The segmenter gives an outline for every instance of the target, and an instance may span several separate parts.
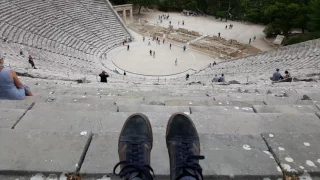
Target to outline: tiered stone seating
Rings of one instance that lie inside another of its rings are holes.
[[[88,84],[78,84],[74,82],[41,80],[27,78],[23,78],[23,82],[29,85],[36,96],[28,98],[23,101],[0,101],[0,112],[4,118],[0,119],[0,152],[0,171],[12,172],[7,177],[21,178],[25,176],[29,178],[39,172],[59,175],[63,172],[78,172],[86,174],[86,178],[101,178],[103,174],[111,175],[113,166],[118,161],[117,154],[117,139],[121,128],[124,122],[129,115],[136,112],[141,112],[147,115],[152,123],[154,135],[154,145],[152,153],[152,166],[157,174],[167,179],[169,172],[167,151],[164,138],[166,124],[171,114],[178,111],[189,115],[193,120],[200,135],[202,152],[207,158],[201,162],[206,179],[218,179],[231,176],[236,179],[281,179],[288,176],[296,176],[300,177],[309,176],[313,179],[320,178],[317,174],[320,170],[302,162],[310,161],[318,165],[319,149],[320,112],[316,101],[320,95],[316,82],[305,84],[301,82],[269,85],[259,88],[254,85],[205,86],[189,85],[182,82],[167,82],[157,86],[146,83],[137,84],[113,79],[107,84],[92,83]],[[288,161],[286,157],[294,157],[304,169],[299,168],[292,172],[287,166],[296,167]],[[303,96],[308,94],[312,99],[302,100]],[[52,166],[55,162],[60,167]],[[273,104],[265,103],[273,100]],[[296,138],[288,138],[289,134]],[[29,162],[26,166],[18,166]],[[305,170],[312,173],[305,174]],[[29,171],[36,172],[30,175]],[[11,144],[7,142],[16,142]]]
[[[236,79],[245,79],[245,76],[250,76],[251,80],[258,75],[263,75],[266,80],[272,75],[276,68],[280,68],[282,70],[289,70],[294,77],[303,76],[314,71],[318,68],[320,62],[319,59],[320,49],[319,51],[320,44],[320,40],[318,39],[316,40],[308,41],[303,43],[284,47],[277,50],[238,59],[234,59],[230,61],[220,63],[216,66],[212,68],[208,68],[205,70],[195,74],[199,79],[203,79],[204,74],[208,75],[212,77],[216,74],[220,74],[224,73],[227,77]]]
[[[108,84],[91,83],[87,84],[78,84],[72,81],[47,80],[22,78],[23,82],[29,85],[35,96],[27,98],[23,101],[0,101],[0,179],[28,179],[37,173],[60,175],[64,172],[76,172],[87,174],[83,179],[101,178],[103,174],[111,175],[114,165],[118,162],[117,153],[117,139],[121,128],[127,117],[133,113],[140,112],[146,114],[151,119],[154,135],[154,145],[152,153],[152,167],[161,178],[167,179],[170,171],[164,135],[167,122],[172,113],[179,111],[189,115],[193,120],[200,134],[202,154],[206,156],[206,160],[201,162],[206,179],[289,179],[294,176],[301,179],[319,179],[320,104],[319,82],[299,82],[275,84],[266,83],[270,75],[276,68],[287,69],[293,74],[306,75],[319,67],[319,39],[265,53],[233,60],[191,75],[188,83],[182,77],[157,80],[131,76],[126,78],[112,75]],[[130,35],[122,25],[110,6],[102,0],[53,0],[0,0],[0,36],[8,42],[0,41],[0,49],[6,54],[6,63],[19,72],[26,72],[33,75],[42,72],[42,78],[51,79],[78,79],[92,72],[98,72],[105,68],[100,63],[100,57],[112,59],[112,49]],[[239,80],[243,84],[226,85],[211,83],[212,75],[225,73],[228,80]],[[27,59],[29,54],[35,58],[36,65],[41,67],[36,70],[30,69]],[[245,84],[247,75],[253,83]],[[201,81],[201,84],[188,84],[191,81]],[[91,75],[90,80],[95,81],[96,77]],[[25,55],[19,55],[20,48]],[[113,66],[106,65],[111,70]]]
[[[1,38],[7,40],[6,44],[3,41],[1,47],[8,46],[2,50],[11,49],[14,47],[20,47],[14,52],[2,52],[6,54],[18,55],[20,50],[27,49],[28,54],[45,58],[46,63],[41,63],[35,58],[36,63],[41,67],[52,66],[51,62],[63,63],[66,68],[75,69],[78,71],[83,71],[83,69],[72,65],[83,66],[86,64],[89,72],[95,69],[95,74],[100,71],[102,67],[99,63],[99,57],[109,49],[115,46],[120,45],[123,40],[131,37],[125,26],[122,26],[119,19],[113,12],[113,10],[109,3],[101,1],[101,2],[92,1],[91,3],[87,2],[81,2],[76,0],[70,1],[60,0],[62,1],[22,0],[2,0],[1,3],[0,24],[1,22],[0,32]],[[20,70],[24,69],[28,66],[20,66],[16,57],[8,60],[13,61],[8,63],[17,65]],[[102,7],[105,14],[108,13],[108,17],[99,15]],[[63,72],[64,68],[62,67],[55,70]],[[89,64],[88,61],[95,62]],[[91,54],[94,58],[89,57]],[[59,59],[54,59],[58,57],[59,55]]]

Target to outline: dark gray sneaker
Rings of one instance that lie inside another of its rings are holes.
[[[120,162],[114,167],[113,173],[123,179],[128,180],[138,178],[152,180],[154,176],[153,174],[153,170],[150,166],[150,156],[153,143],[153,136],[152,131],[151,124],[147,117],[143,114],[133,114],[127,119],[122,129],[119,139],[118,146],[118,150]],[[117,166],[120,166],[120,172],[116,173]]]
[[[200,156],[200,143],[198,134],[194,124],[190,118],[186,115],[182,113],[177,113],[172,115],[168,122],[166,134],[166,140],[170,161],[170,179],[173,180],[187,179],[194,180],[203,180],[202,169],[199,164],[199,160],[204,159],[204,156]]]

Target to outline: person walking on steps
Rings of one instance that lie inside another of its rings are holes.
[[[155,51],[153,51],[153,58],[155,58]]]
[[[222,36],[221,35],[220,31],[218,34],[218,37]]]
[[[185,52],[187,47],[186,46],[185,44],[183,47],[183,51]]]
[[[150,52],[150,56],[152,56],[152,50],[150,48],[149,54]]]
[[[172,49],[172,44],[170,42],[170,49]]]
[[[249,44],[251,44],[251,37],[249,40]]]
[[[119,163],[116,164],[113,170],[113,174],[120,177],[123,180],[153,180],[155,176],[153,168],[151,166],[151,152],[153,145],[153,133],[150,121],[146,115],[138,113],[128,117],[123,126],[118,141],[118,145]],[[170,168],[170,180],[203,180],[202,168],[198,161],[206,158],[200,155],[200,139],[196,128],[190,117],[182,113],[175,113],[169,118],[166,130],[166,143],[168,151]]]
[[[176,57],[175,64],[176,67],[178,62],[177,58]]]
[[[127,47],[127,51],[131,50],[130,49],[130,45],[128,43]]]
[[[37,69],[35,66],[35,64],[32,56],[30,54],[28,59],[30,59],[28,61],[30,65],[31,65],[33,69]]]

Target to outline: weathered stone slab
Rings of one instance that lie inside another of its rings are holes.
[[[113,105],[115,104],[112,102],[106,103],[108,102],[100,102],[103,104],[97,103],[98,104],[84,103],[60,103],[54,102],[52,103],[47,102],[43,103],[35,103],[35,104],[32,109],[33,110],[58,110],[62,111],[66,110],[71,111],[80,111],[78,110],[85,111],[98,111],[105,112],[103,111],[112,112],[116,112],[117,110],[117,105]]]
[[[4,109],[0,108],[0,128],[12,128],[20,119],[22,117],[26,110],[18,109]]]
[[[263,101],[214,101],[216,102],[215,106],[231,106],[246,107],[252,107],[252,105],[265,105]]]
[[[309,96],[312,100],[313,101],[320,101],[320,93],[318,92],[315,92],[311,93],[307,93],[303,94]]]
[[[189,107],[185,106],[167,106],[149,105],[122,105],[118,107],[119,112],[165,112],[172,113],[181,112],[185,112],[190,113],[190,111]]]
[[[254,105],[253,107],[256,112],[259,113],[286,113],[290,114],[305,113],[315,113],[319,111],[319,109],[313,105]]]
[[[190,116],[193,120],[199,132],[207,132],[221,134],[246,134],[257,135],[263,132],[301,132],[299,133],[308,132],[317,132],[320,127],[320,121],[318,117],[314,114],[260,114],[246,113],[226,114],[210,113],[192,113]]]
[[[271,99],[278,98],[273,95],[263,94],[251,94],[243,93],[241,94],[238,93],[234,94],[223,94],[214,96],[214,99],[217,101],[263,101],[267,99]]]
[[[280,98],[278,99],[268,100],[264,100],[265,104],[268,105],[313,105],[314,103],[314,101],[309,100],[293,99],[289,98],[291,99],[285,98]]]
[[[36,131],[31,130],[25,131],[18,130],[0,129],[0,172],[14,173],[41,172],[74,172],[87,143],[90,134],[88,131],[87,135],[81,135],[80,133],[70,132]]]
[[[318,132],[320,127],[320,119],[314,114],[274,114],[238,113],[232,114],[209,112],[196,112],[189,115],[191,116],[200,134],[201,133],[231,134],[258,135],[264,132],[301,132],[299,133],[308,132]],[[61,131],[61,130],[70,131],[82,131],[105,132],[119,132],[121,129],[124,122],[133,112],[98,112],[94,111],[90,112],[78,111],[57,111],[29,110],[17,125],[15,129],[37,129]],[[144,112],[149,118],[154,129],[154,132],[165,133],[165,129],[167,125],[168,120],[172,114],[171,112]]]
[[[186,100],[168,100],[164,101],[164,103],[166,106],[212,106],[216,104],[217,103],[212,100],[192,100],[194,101]]]
[[[257,179],[269,178],[275,180],[282,177],[282,173],[277,170],[277,165],[271,154],[268,151],[268,149],[260,136],[218,135],[200,135],[201,147],[202,155],[206,156],[205,160],[200,161],[205,176],[211,176],[207,179]],[[90,174],[94,173],[111,173],[115,164],[119,162],[117,147],[119,133],[100,133],[94,135],[93,139],[89,148],[84,162],[80,171],[82,173]],[[154,134],[154,138],[153,149],[151,153],[151,164],[157,176],[163,176],[168,178],[170,174],[168,152],[166,146],[164,134]]]
[[[162,96],[156,96],[152,97],[148,96],[149,97],[145,97],[145,103],[148,104],[149,104],[149,102],[157,101],[162,102],[168,106],[188,106],[190,102],[193,103],[197,102],[200,103],[202,102],[203,103],[213,102],[213,98],[212,97],[202,96],[195,97],[185,96],[178,97]],[[177,102],[180,102],[185,104],[177,104]]]
[[[224,113],[254,113],[253,109],[251,107],[247,107],[229,106],[213,106],[209,107],[205,106],[191,106],[190,108],[192,113],[197,112],[207,112]]]
[[[33,103],[33,101],[29,100],[23,100],[19,101],[11,100],[0,100],[0,108],[15,109],[21,109],[25,110],[29,108],[30,108]]]
[[[142,104],[143,101],[142,98],[133,99],[122,97],[100,97],[102,98],[96,97],[90,97],[84,96],[80,97],[74,96],[66,96],[64,97],[54,97],[48,98],[50,99],[45,102],[49,102],[68,103],[76,103],[95,104],[116,104],[120,105],[125,104]]]
[[[131,112],[109,112],[93,111],[89,112],[81,111],[59,111],[47,109],[48,110],[31,110],[23,117],[21,121],[17,124],[16,129],[40,129],[44,130],[65,131],[81,131],[104,132],[119,132],[127,118],[133,113]],[[154,132],[165,132],[166,124],[171,115],[171,113],[160,112],[162,113],[145,113],[151,122],[154,128]]]
[[[318,133],[303,134],[291,133],[267,133],[262,135],[266,141],[272,152],[275,156],[286,176],[295,177],[300,177],[300,179],[313,179],[320,180],[320,134]],[[305,133],[310,133],[306,131]]]
[[[272,95],[258,94],[242,94],[238,95],[234,94],[226,94],[224,95],[216,96],[214,97],[216,101],[239,101],[244,102],[251,101],[255,102],[256,101],[263,101],[265,104],[270,105],[286,105],[290,104],[294,105],[295,104],[308,105],[313,104],[313,101],[303,100],[301,100],[302,96],[301,97],[281,97]]]

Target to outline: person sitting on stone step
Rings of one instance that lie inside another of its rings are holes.
[[[118,144],[119,163],[114,166],[113,173],[118,176],[123,180],[154,180],[154,172],[151,166],[151,152],[153,145],[153,136],[151,123],[146,115],[138,113],[139,114],[133,114],[129,116],[123,126],[119,137]],[[170,163],[170,180],[203,180],[202,168],[199,163],[199,160],[203,160],[205,157],[200,155],[200,139],[196,128],[191,118],[183,113],[176,113],[171,116],[168,122],[166,133],[166,141]],[[120,167],[119,173],[115,173],[118,167]]]
[[[282,80],[279,81],[281,82],[292,82],[292,78],[289,72],[286,70],[285,73],[285,75]]]
[[[291,75],[290,74],[286,69],[284,79],[291,78]]]
[[[219,77],[216,75],[218,74],[216,74],[213,79],[212,82],[219,82]]]
[[[102,82],[107,83],[107,78],[110,76],[104,71],[103,70],[101,74],[99,74],[101,80],[99,81]]]
[[[33,95],[29,87],[21,82],[18,77],[15,71],[9,68],[4,66],[4,56],[0,54],[0,99],[13,100],[21,100],[25,99],[25,96],[33,96]]]
[[[220,78],[219,77],[218,82],[225,82],[225,77],[223,73]]]
[[[273,81],[279,81],[283,79],[283,78],[280,72],[279,73],[280,69],[276,69],[276,72],[274,73],[272,78],[269,78]]]

